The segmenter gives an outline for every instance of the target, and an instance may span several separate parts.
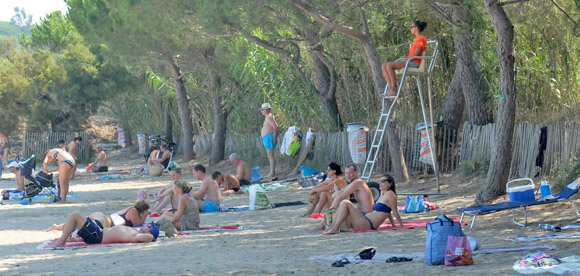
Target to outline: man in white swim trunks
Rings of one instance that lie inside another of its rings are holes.
[[[221,194],[219,186],[212,178],[206,175],[206,171],[204,166],[200,164],[194,165],[194,175],[197,179],[203,181],[199,190],[192,194],[192,197],[196,199],[199,208],[201,212],[216,212],[219,210],[219,206],[221,202]]]

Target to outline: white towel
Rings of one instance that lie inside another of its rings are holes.
[[[283,154],[290,155],[288,151],[288,149],[293,140],[293,137],[295,133],[298,129],[296,126],[290,126],[284,136],[284,138],[280,147],[280,153]]]

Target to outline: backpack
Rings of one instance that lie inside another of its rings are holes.
[[[445,253],[449,236],[464,236],[460,222],[455,222],[444,215],[440,215],[432,222],[427,224],[426,252],[425,253],[425,262],[430,265],[440,265],[444,264]]]

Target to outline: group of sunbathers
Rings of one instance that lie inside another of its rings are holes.
[[[310,193],[309,201],[310,205],[308,211],[301,216],[309,216],[315,213],[319,213],[326,207],[325,219],[317,225],[307,228],[308,231],[316,231],[325,230],[322,234],[335,234],[341,231],[356,230],[375,230],[388,218],[393,227],[396,227],[392,214],[394,214],[400,226],[403,227],[403,223],[397,208],[397,200],[395,182],[392,176],[388,175],[383,175],[379,181],[381,195],[376,202],[373,202],[373,195],[367,184],[359,178],[358,170],[355,164],[348,165],[345,172],[345,177],[343,177],[341,167],[335,163],[330,163],[327,170],[328,178],[314,187]],[[352,203],[350,199],[351,195],[355,197],[357,204]]]

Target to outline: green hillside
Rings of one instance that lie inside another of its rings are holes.
[[[8,22],[4,22],[0,21],[0,37],[9,36],[14,36],[18,37],[20,34],[21,33],[20,28]]]

